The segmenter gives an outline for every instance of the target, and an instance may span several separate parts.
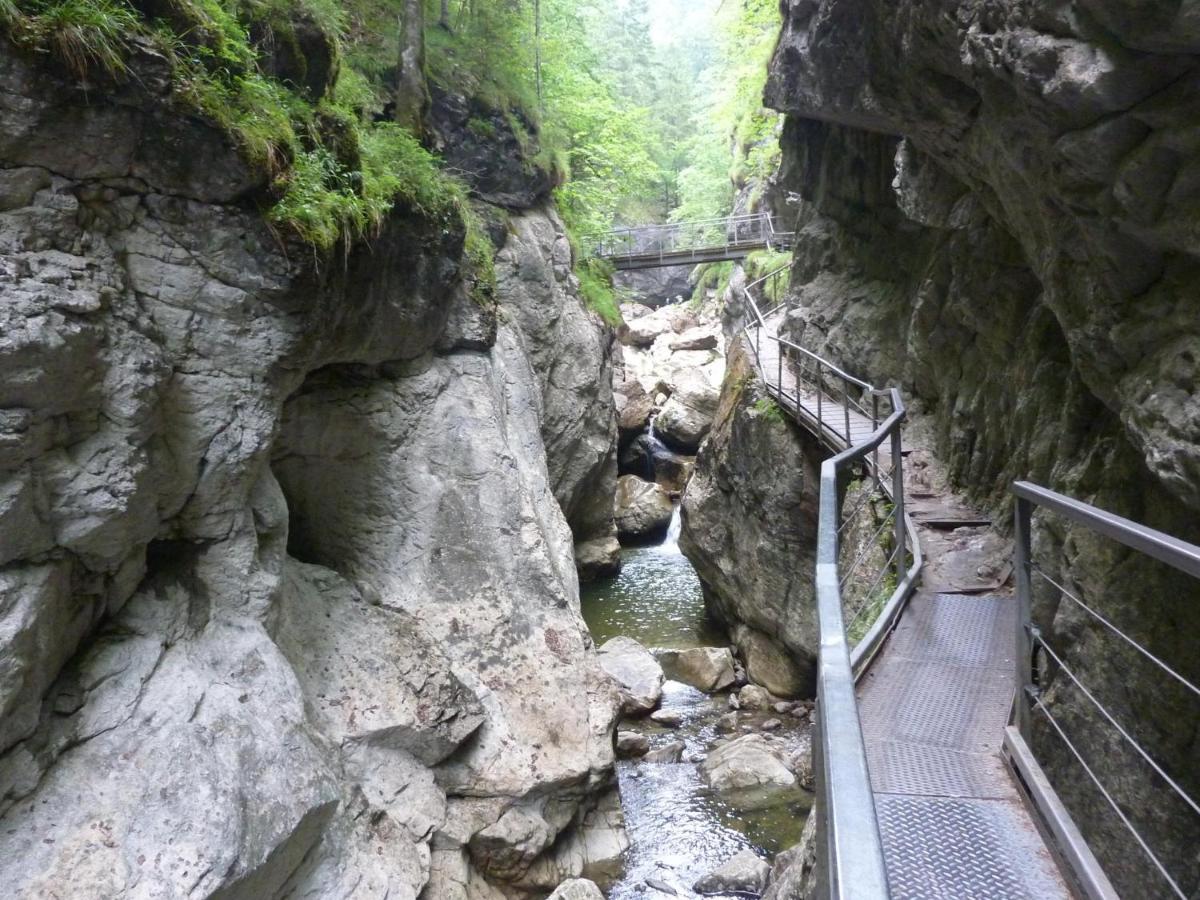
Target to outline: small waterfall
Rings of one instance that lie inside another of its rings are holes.
[[[678,545],[678,541],[681,530],[681,503],[676,503],[674,507],[672,518],[665,538],[663,542],[660,546],[660,551],[665,554],[670,554],[677,555],[681,552]]]

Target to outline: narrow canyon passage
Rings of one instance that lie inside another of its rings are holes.
[[[802,789],[724,794],[708,786],[699,766],[718,740],[729,737],[730,728],[751,733],[772,720],[783,724],[770,732],[788,745],[803,746],[809,723],[771,710],[733,712],[736,722],[731,723],[730,690],[709,694],[668,677],[658,709],[679,718],[679,725],[661,725],[645,717],[624,719],[617,727],[646,735],[650,752],[680,753],[678,761],[647,761],[645,757],[619,760],[617,766],[629,845],[622,874],[605,889],[609,900],[644,898],[648,887],[659,891],[667,885],[683,897],[698,896],[691,888],[699,880],[747,848],[767,859],[798,842],[812,798]],[[584,587],[581,611],[598,646],[615,637],[631,637],[646,647],[685,650],[696,647],[726,646],[729,638],[707,615],[698,578],[670,531],[662,544],[623,549],[620,575]]]
[[[0,900],[999,900],[1200,899],[1200,274],[1200,14],[1178,0],[0,0]]]

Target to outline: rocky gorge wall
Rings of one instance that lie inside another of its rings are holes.
[[[899,383],[958,485],[1006,521],[1008,485],[1016,478],[1033,480],[1187,539],[1200,540],[1200,432],[1195,411],[1200,330],[1196,292],[1200,247],[1194,229],[1200,179],[1200,128],[1195,117],[1200,36],[1182,6],[1170,3],[1117,4],[1101,0],[927,4],[865,0],[785,0],[783,31],[773,61],[765,100],[788,115],[775,202],[791,191],[803,198],[791,296],[793,337],[875,383]],[[1039,582],[1036,617],[1065,661],[1194,796],[1199,749],[1195,700],[1105,633],[1087,615]],[[1193,680],[1200,674],[1186,638],[1200,623],[1194,584],[1046,516],[1038,523],[1035,553],[1051,574]],[[1197,821],[1147,770],[1062,675],[1048,672],[1046,700],[1187,892],[1200,881],[1195,855]],[[1120,891],[1134,897],[1163,884],[1044,721],[1039,721],[1036,751]]]
[[[269,230],[257,208],[264,177],[245,164],[221,131],[170,107],[167,81],[152,59],[136,60],[138,79],[89,88],[0,42],[0,655],[0,876],[16,896],[501,898],[543,894],[569,875],[620,852],[623,839],[611,799],[616,691],[596,665],[579,611],[572,539],[611,541],[616,432],[607,372],[610,333],[576,295],[564,229],[541,191],[530,205],[497,213],[498,302],[479,304],[462,280],[463,227],[397,207],[373,242],[354,245],[343,260],[323,260]]]

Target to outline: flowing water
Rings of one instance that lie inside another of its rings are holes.
[[[684,763],[652,763],[636,760],[618,762],[620,789],[631,846],[625,857],[625,872],[605,889],[608,900],[646,900],[669,896],[647,885],[648,881],[673,888],[681,897],[696,897],[690,886],[744,848],[753,848],[766,857],[797,843],[811,799],[801,790],[755,803],[739,797],[737,808],[707,787],[696,762],[722,736],[715,727],[718,717],[729,710],[727,693],[709,696],[682,683],[666,681],[661,708],[679,712],[684,720],[679,728],[663,728],[646,719],[624,722],[621,727],[648,734],[653,748],[678,740],[685,744]],[[624,549],[622,571],[617,577],[584,587],[582,612],[597,645],[619,635],[631,636],[647,647],[683,648],[727,645],[727,637],[706,615],[698,576],[678,548],[679,516],[678,508],[665,541],[661,546]],[[742,716],[746,724],[766,718],[768,714]],[[794,727],[789,720],[782,733]]]

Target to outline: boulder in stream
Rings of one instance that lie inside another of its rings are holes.
[[[587,879],[571,879],[558,887],[547,900],[604,900],[603,894],[595,883]]]
[[[614,511],[619,539],[626,542],[651,543],[660,540],[665,536],[674,512],[674,506],[667,491],[659,485],[630,474],[618,479]]]
[[[724,791],[762,787],[793,787],[798,780],[780,757],[773,744],[760,734],[748,734],[717,746],[701,766],[701,771],[710,787],[719,791]]]
[[[743,893],[758,896],[765,890],[770,874],[770,866],[752,850],[744,849],[715,871],[698,880],[692,888],[699,893],[708,894]]]
[[[597,649],[597,656],[601,668],[617,682],[621,698],[621,710],[624,715],[642,715],[654,709],[661,700],[664,675],[662,668],[652,654],[634,639],[624,636],[619,636],[611,639]]]
[[[768,711],[777,700],[767,689],[756,684],[745,685],[738,693],[739,708],[754,711]]]
[[[662,411],[655,419],[656,431],[665,443],[683,452],[694,453],[708,434],[716,414],[719,398],[719,390],[700,372],[688,371],[681,372],[674,385],[674,389]]]
[[[637,732],[621,730],[616,734],[616,750],[618,758],[634,758],[644,756],[649,752],[649,742],[646,736]]]
[[[696,326],[688,329],[670,341],[670,347],[672,351],[704,351],[718,349],[718,334],[716,328],[708,328],[701,326]]]
[[[682,759],[686,746],[684,742],[676,740],[650,751],[644,757],[644,762],[651,763],[679,763]]]
[[[721,690],[735,683],[736,676],[733,656],[727,647],[698,647],[684,650],[664,650],[659,652],[659,661],[671,678],[709,693]]]

